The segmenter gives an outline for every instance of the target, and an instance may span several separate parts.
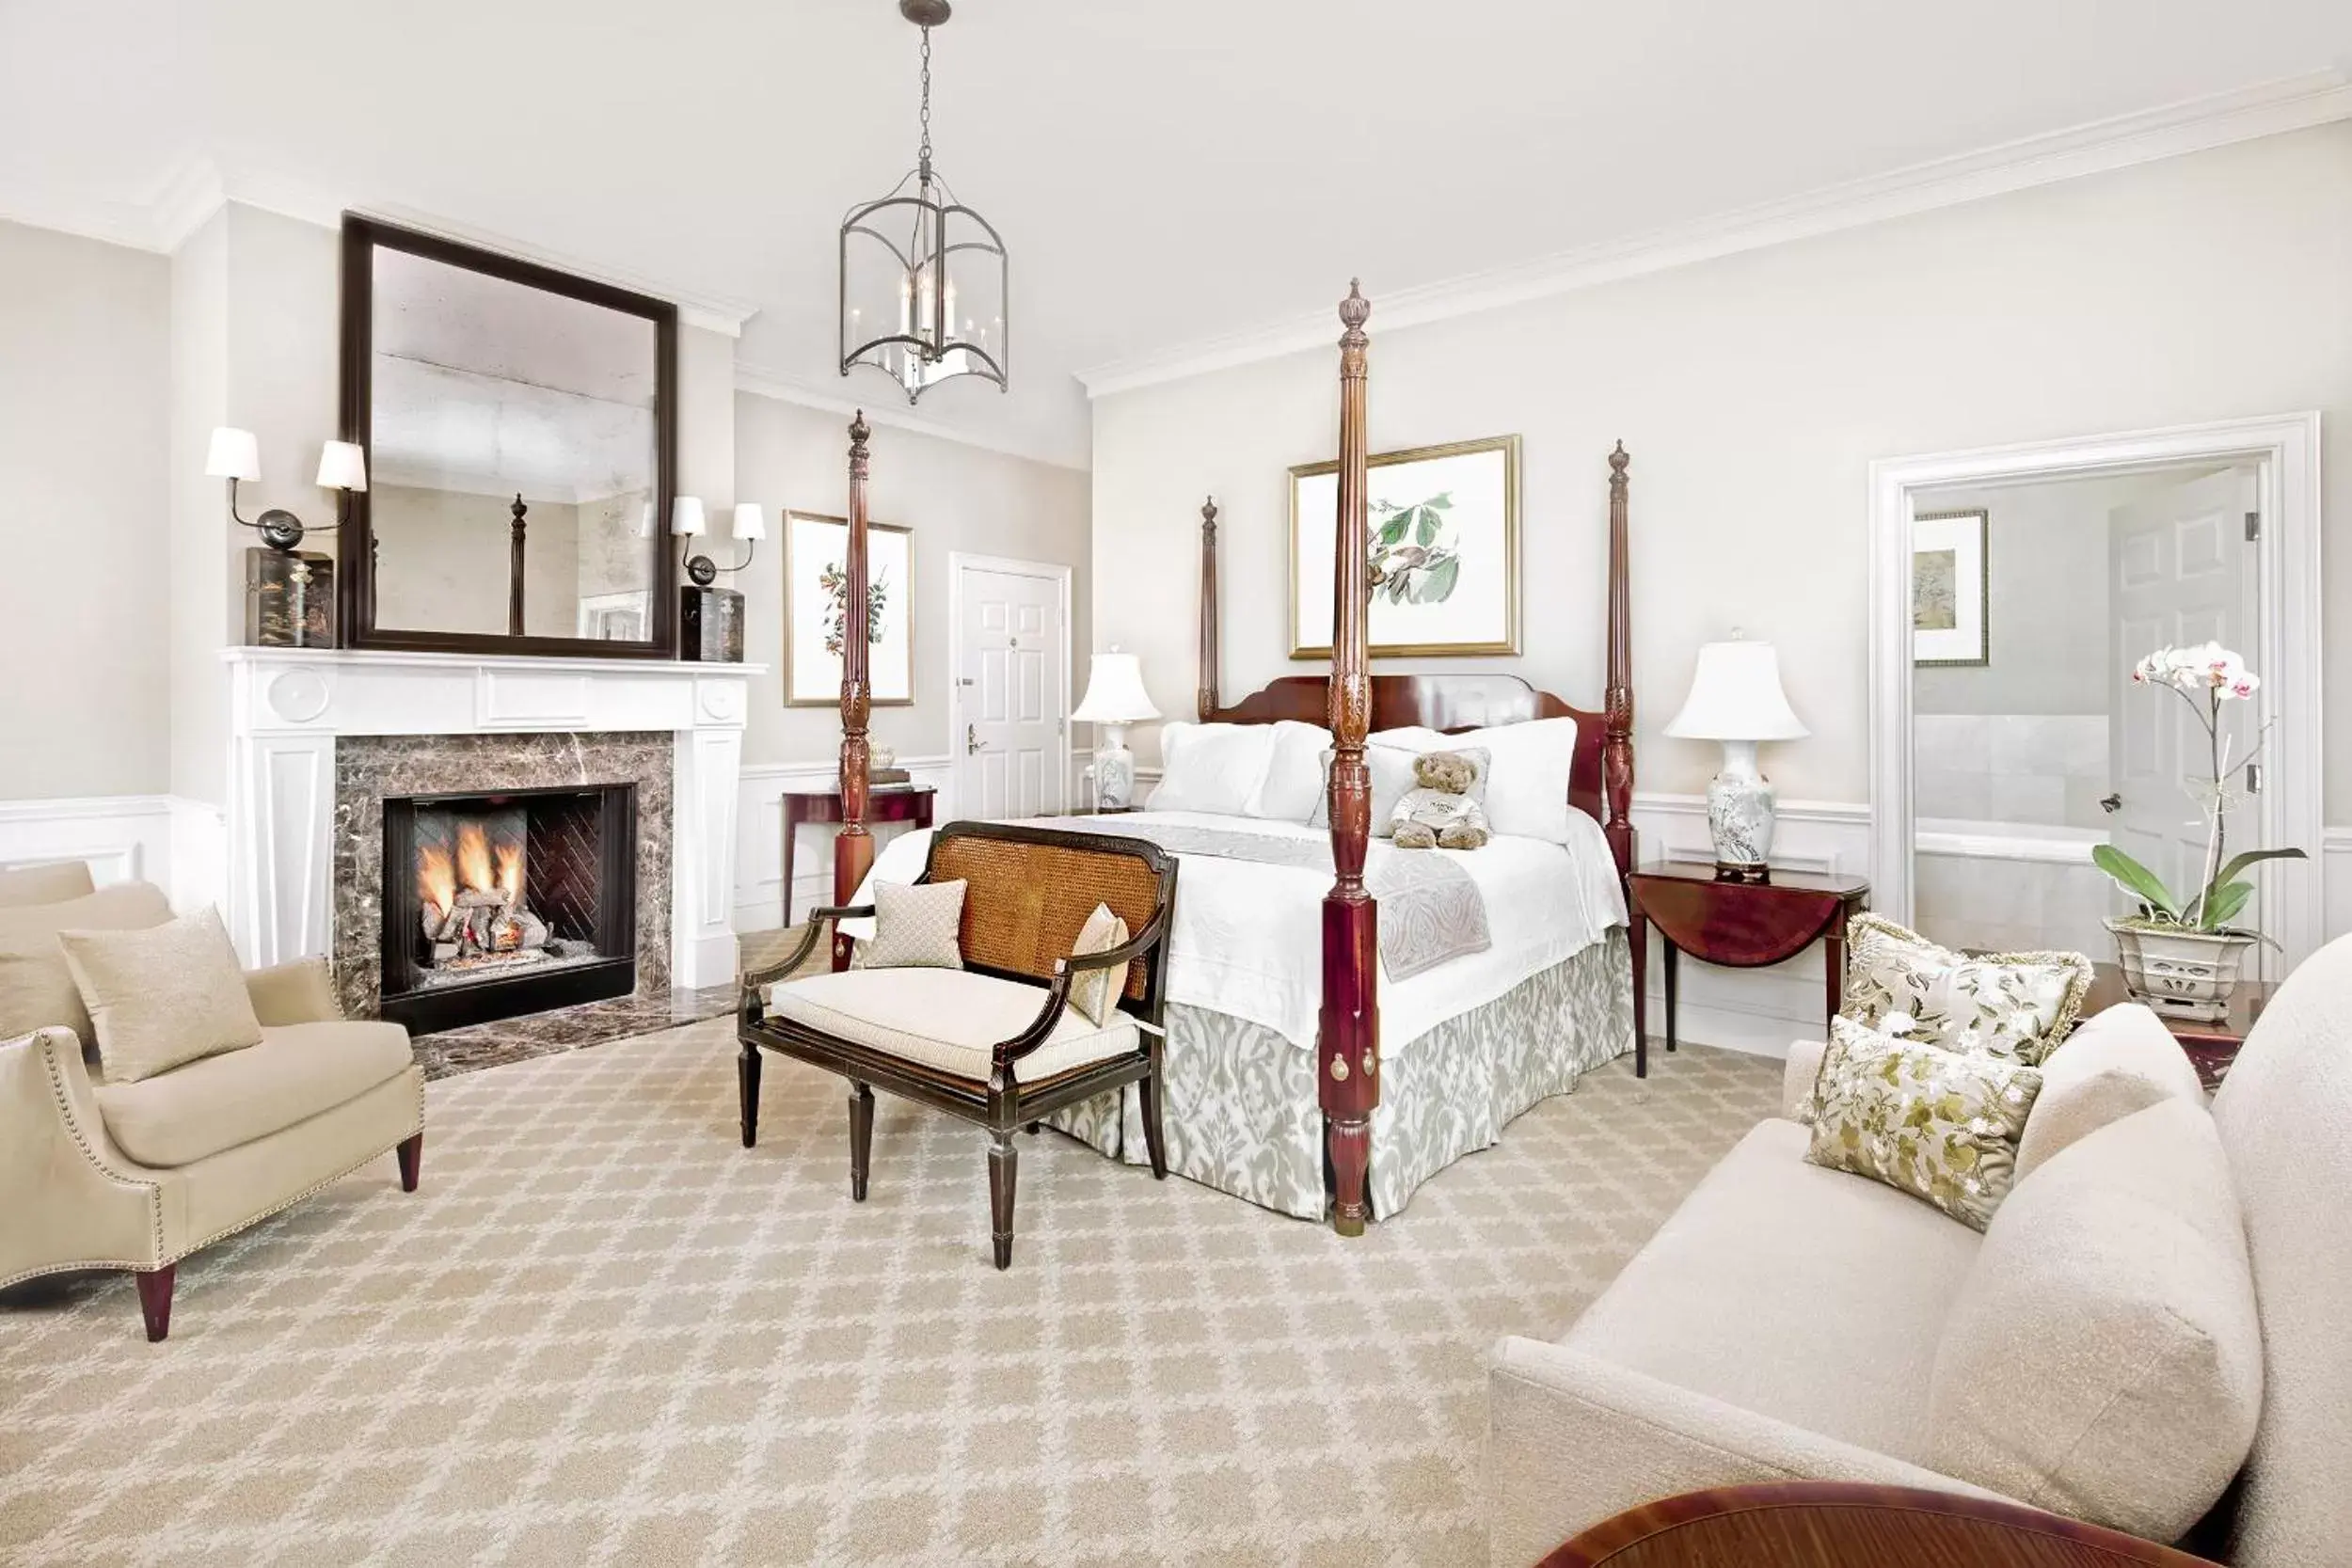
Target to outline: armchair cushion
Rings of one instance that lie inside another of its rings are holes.
[[[968,882],[961,879],[910,886],[885,882],[874,886],[876,913],[874,934],[860,949],[861,969],[932,967],[961,969],[963,961],[959,937]]]
[[[2248,1457],[2263,1400],[2263,1336],[2241,1216],[2217,1132],[2201,1103],[2169,1099],[2085,1136],[2022,1182],[1994,1219],[1945,1329],[1928,1401],[1931,1465],[2033,1504],[2162,1542],[2178,1538],[2209,1509]]]
[[[96,890],[87,863],[78,860],[0,869],[0,909],[44,905],[87,896]]]
[[[963,1079],[983,1083],[992,1075],[993,1044],[1017,1037],[1033,1022],[1047,1003],[1048,989],[964,970],[927,969],[854,970],[780,982],[771,988],[766,1001],[771,1014],[864,1047]],[[1107,1024],[1098,1025],[1067,1007],[1044,1044],[1014,1065],[1015,1080],[1032,1084],[1095,1062],[1131,1053],[1138,1048],[1138,1032],[1131,1020],[1116,1011]]]
[[[1070,990],[1070,1006],[1095,1025],[1104,1023],[1114,1003],[1113,974],[1107,968],[1076,972]],[[1108,952],[1126,943],[1133,934],[1106,904],[1098,904],[1083,927],[1073,949],[1073,958]]]
[[[209,907],[198,913],[145,930],[60,930],[58,939],[78,990],[92,1018],[106,1081],[126,1084],[163,1073],[200,1058],[259,1044],[262,1027],[246,989],[237,958],[216,909]]]
[[[2014,1175],[2018,1180],[2076,1141],[2108,1124],[2168,1099],[2184,1099],[2201,1105],[2204,1094],[2196,1069],[2168,1027],[2145,1005],[2132,1004],[2106,1008],[2083,1024],[2042,1062],[2043,1086],[2030,1112],[2017,1148]]]
[[[68,900],[0,911],[0,1038],[22,1036],[48,1026],[71,1028],[86,1047],[95,1042],[94,1025],[68,967],[57,935],[62,929],[142,929],[163,925],[172,918],[163,891],[146,882],[122,882]]]
[[[108,1133],[127,1155],[151,1168],[175,1168],[275,1133],[338,1106],[406,1071],[414,1055],[406,1031],[394,1022],[337,1021],[261,1028],[260,1044],[211,1056],[137,1082],[102,1084],[95,1093]]]
[[[245,973],[244,977],[248,998],[263,1027],[336,1021],[344,1016],[333,987],[330,970],[325,958],[311,957]]]

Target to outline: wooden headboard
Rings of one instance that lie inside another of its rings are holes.
[[[1371,728],[1375,731],[1418,726],[1452,733],[1540,719],[1570,717],[1579,722],[1569,783],[1569,804],[1605,825],[1602,754],[1606,726],[1604,714],[1577,707],[1509,673],[1373,674]],[[1324,725],[1328,705],[1328,677],[1325,675],[1283,676],[1232,706],[1214,708],[1200,715],[1203,722],[1261,723],[1289,721]]]
[[[1564,715],[1579,721],[1567,802],[1601,824],[1621,878],[1630,875],[1638,851],[1629,816],[1633,780],[1629,574],[1629,456],[1620,441],[1609,456],[1608,547],[1604,610],[1606,670],[1603,710],[1581,709],[1514,674],[1496,673],[1368,674],[1371,731],[1420,725],[1449,733]],[[1196,713],[1202,722],[1271,722],[1287,720],[1321,725],[1331,723],[1330,677],[1325,674],[1283,676],[1230,706],[1221,702],[1216,508],[1213,499],[1203,506],[1200,538],[1200,669]]]

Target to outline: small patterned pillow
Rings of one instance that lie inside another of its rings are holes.
[[[1104,1023],[1116,995],[1123,989],[1127,970],[1123,967],[1077,972],[1069,992],[1070,1005],[1097,1025]],[[1073,948],[1073,957],[1106,952],[1126,942],[1131,934],[1124,922],[1100,902],[1078,934]]]
[[[2092,962],[2079,952],[2029,952],[1968,958],[1875,915],[1863,913],[1850,923],[1842,1014],[1869,1028],[1883,1028],[1894,1014],[1910,1019],[1907,1038],[1969,1053],[2006,1057],[2029,1065],[2039,1064],[2073,1029],[2092,976]]]
[[[1977,1230],[1982,1230],[2012,1185],[2017,1144],[2043,1079],[2040,1069],[1996,1056],[1966,1054],[1870,1030],[1842,1017],[1832,1020],[1832,1037],[1815,1085],[1808,1163],[1876,1180],[1922,1199]]]
[[[962,969],[959,928],[968,882],[961,879],[949,881],[907,885],[883,882],[875,884],[875,933],[862,947],[862,968],[934,967]]]

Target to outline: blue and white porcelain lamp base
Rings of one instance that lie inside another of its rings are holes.
[[[1775,827],[1773,785],[1758,770],[1755,740],[1724,740],[1723,768],[1709,783],[1707,798],[1709,826],[1719,879],[1761,882],[1769,879],[1769,861]]]
[[[1093,757],[1097,811],[1123,811],[1132,804],[1135,772],[1134,757],[1126,743],[1126,723],[1102,722],[1102,744],[1096,748]]]

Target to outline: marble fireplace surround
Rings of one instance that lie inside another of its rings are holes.
[[[377,1017],[381,993],[384,865],[384,800],[389,797],[569,785],[636,784],[635,996],[665,1000],[671,989],[672,736],[659,733],[634,733],[339,737],[337,745],[332,894],[333,969],[343,1009],[351,1017]]]
[[[638,782],[642,840],[639,862],[639,994],[654,984],[695,988],[730,984],[736,975],[735,863],[739,783],[749,680],[762,666],[631,659],[241,647],[223,651],[231,687],[227,919],[245,962],[262,966],[318,954],[338,959],[338,983],[354,1012],[373,1012],[379,971],[381,795],[581,782]],[[376,789],[368,808],[341,800],[344,787]],[[492,758],[514,772],[485,782],[484,764]],[[357,913],[365,894],[373,919]],[[364,966],[352,956],[366,942]]]

